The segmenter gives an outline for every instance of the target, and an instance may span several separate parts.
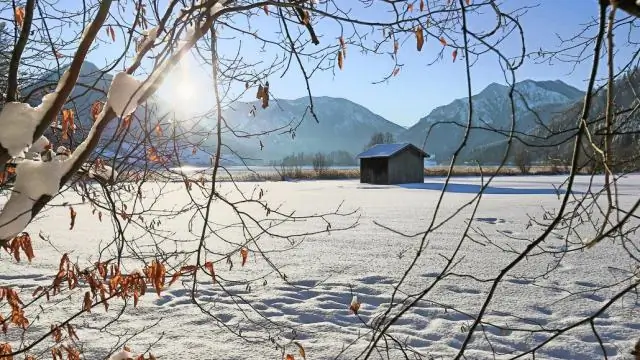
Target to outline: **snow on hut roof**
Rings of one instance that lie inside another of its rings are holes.
[[[403,150],[406,148],[410,147],[422,154],[425,157],[429,156],[425,152],[413,145],[409,143],[395,143],[393,144],[378,144],[359,154],[356,158],[363,158],[390,157]]]

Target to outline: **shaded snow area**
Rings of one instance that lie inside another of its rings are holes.
[[[344,210],[359,210],[359,225],[353,229],[306,237],[293,247],[285,240],[262,235],[258,241],[276,266],[287,275],[288,284],[278,277],[250,243],[247,265],[241,267],[239,255],[232,255],[235,265],[232,269],[223,261],[215,264],[220,285],[200,274],[196,299],[217,321],[191,303],[191,282],[185,276],[157,296],[151,288],[134,309],[131,300],[120,319],[104,333],[101,327],[117,316],[123,305],[123,300],[112,301],[108,312],[100,307],[73,320],[88,359],[109,358],[119,339],[134,338],[125,342],[135,352],[150,347],[158,359],[281,359],[281,355],[269,338],[282,345],[293,339],[305,347],[307,359],[356,359],[372,338],[365,324],[376,324],[378,317],[388,306],[391,294],[415,253],[421,237],[406,237],[377,226],[373,221],[412,235],[427,229],[442,187],[441,178],[428,178],[425,185],[383,186],[361,184],[356,181],[321,181],[238,183],[248,195],[258,186],[264,190],[264,199],[300,215],[333,210],[342,201]],[[427,238],[429,242],[398,296],[399,300],[430,285],[455,249],[467,223],[473,217],[470,239],[460,247],[459,264],[440,283],[392,326],[388,332],[426,359],[452,359],[464,341],[466,332],[483,303],[492,283],[475,280],[494,278],[529,242],[544,231],[529,218],[544,222],[545,210],[555,212],[561,203],[554,190],[566,179],[562,177],[512,177],[496,179],[474,217],[468,206],[448,223],[439,227]],[[487,310],[486,323],[468,344],[467,359],[506,359],[535,347],[553,334],[544,330],[562,328],[589,316],[629,283],[626,272],[636,265],[619,245],[607,240],[586,251],[563,251],[576,248],[576,234],[554,230],[546,241],[502,280]],[[74,230],[69,230],[69,209],[53,206],[29,226],[36,257],[31,264],[14,262],[3,252],[0,284],[18,287],[21,298],[28,300],[37,285],[50,285],[64,251],[84,265],[97,261],[98,249],[112,241],[112,223],[105,213],[102,223],[76,195],[67,192],[53,200],[52,204],[71,203],[78,213]],[[640,308],[634,295],[628,295],[595,318],[594,325],[610,359],[631,359],[629,352],[640,335]],[[604,354],[588,322],[560,336],[535,353],[535,359],[602,359]],[[144,189],[148,204],[159,210],[179,209],[189,201],[183,184],[149,184]],[[51,321],[62,321],[80,310],[85,289],[71,293],[71,301],[40,302],[45,310],[38,319],[30,318],[34,329],[49,329]],[[171,241],[195,238],[188,231],[193,210],[175,218],[161,219],[167,240],[156,239],[168,253],[183,245],[186,251],[197,251],[197,244]],[[437,224],[473,198],[478,178],[453,179],[449,193],[445,194]],[[627,176],[619,185],[621,207],[627,210],[640,192],[640,176]],[[220,200],[212,204],[210,225],[218,229],[234,219]],[[149,239],[132,236],[124,252],[157,252]],[[291,222],[279,231],[300,233],[327,226],[320,223]],[[223,253],[230,246],[214,236],[206,240],[209,249]],[[237,244],[243,240],[238,229],[228,228],[218,233]],[[357,215],[333,220],[332,228],[348,225]],[[357,316],[348,311],[355,294],[361,305]],[[5,337],[16,342],[21,333],[12,326]],[[589,178],[578,178],[577,191],[584,191]],[[220,193],[233,191],[233,184],[221,183]],[[288,342],[287,351],[299,358],[296,346]],[[227,280],[258,279],[249,284]],[[116,250],[112,244],[104,257],[112,256]],[[201,222],[195,221],[194,232],[199,233]],[[242,340],[230,332],[240,332],[247,340]],[[399,353],[392,353],[391,359],[405,358]],[[70,292],[66,291],[54,299],[66,298]],[[42,232],[51,244],[36,236]],[[593,230],[583,229],[584,233],[593,237]],[[264,217],[264,210],[253,212]],[[152,199],[162,191],[156,203]]]

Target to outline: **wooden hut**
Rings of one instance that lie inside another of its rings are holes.
[[[382,184],[424,183],[424,158],[429,156],[424,151],[409,143],[397,143],[395,144],[381,144],[375,145],[357,156],[360,160],[360,183]]]

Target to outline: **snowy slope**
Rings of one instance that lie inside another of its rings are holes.
[[[280,159],[294,152],[314,153],[319,151],[328,153],[343,150],[355,154],[360,153],[375,132],[389,132],[395,135],[404,129],[400,126],[387,120],[364,107],[343,98],[321,97],[313,97],[314,112],[317,116],[318,123],[311,115],[308,109],[310,104],[308,96],[293,100],[273,99],[267,109],[262,109],[259,102],[233,104],[230,109],[225,110],[224,115],[230,127],[235,131],[244,134],[260,134],[269,130],[282,129],[270,134],[256,137],[246,141],[252,144],[262,141],[265,148],[256,155],[268,159]],[[255,115],[249,114],[255,105]],[[238,143],[244,143],[241,139]]]
[[[530,131],[537,123],[545,123],[557,112],[571,105],[582,96],[582,92],[560,81],[541,81],[526,80],[516,84],[514,95],[516,111],[516,131]],[[468,99],[458,99],[450,104],[436,108],[432,112],[402,134],[400,138],[422,147],[429,129],[432,125],[441,122],[448,123],[434,126],[426,142],[426,152],[434,153],[439,161],[446,161],[461,142],[468,119]],[[509,87],[494,83],[472,97],[474,115],[472,125],[493,129],[508,131],[511,126],[511,106],[509,98]],[[475,129],[470,133],[467,150],[494,142],[505,137],[490,130]]]
[[[272,270],[258,254],[251,252],[247,266],[230,269],[222,263],[217,269],[221,285],[202,277],[196,299],[220,321],[216,322],[190,302],[190,284],[178,281],[159,296],[150,291],[135,309],[129,304],[121,320],[111,327],[110,333],[122,337],[135,352],[151,346],[158,359],[281,359],[281,354],[272,341],[286,345],[286,352],[298,354],[292,338],[305,347],[308,359],[356,359],[370,337],[363,323],[371,324],[388,303],[393,285],[399,280],[420,239],[402,236],[376,226],[373,221],[413,234],[424,230],[433,212],[443,179],[427,179],[426,184],[406,187],[362,185],[355,181],[331,181],[255,183],[238,183],[242,190],[250,193],[257,184],[265,190],[266,200],[306,214],[332,209],[343,200],[345,209],[360,208],[360,226],[351,230],[308,237],[287,252],[270,252],[271,260],[286,273],[290,283],[284,283],[274,274],[259,278]],[[490,283],[472,281],[465,273],[483,279],[494,277],[515,255],[498,248],[520,249],[542,232],[538,226],[527,226],[531,216],[542,221],[542,209],[556,210],[560,202],[552,186],[561,184],[565,177],[521,177],[497,179],[483,199],[469,235],[482,242],[481,232],[494,240],[493,244],[466,242],[461,251],[464,261],[453,271],[461,276],[449,276],[390,329],[392,334],[426,359],[451,359],[460,347],[467,327],[487,294]],[[567,252],[559,264],[558,257],[548,254],[533,255],[504,279],[488,309],[487,324],[468,346],[467,359],[506,359],[534,347],[552,335],[554,329],[585,318],[604,305],[628,280],[611,288],[599,289],[600,285],[617,282],[635,263],[619,245],[603,244],[591,250]],[[88,263],[96,260],[97,249],[111,241],[111,223],[99,221],[77,197],[67,193],[57,202],[71,201],[79,214],[73,231],[68,230],[68,210],[64,207],[54,208],[27,229],[34,235],[42,232],[51,239],[52,245],[35,237],[34,244],[36,258],[32,264],[15,262],[3,254],[1,283],[21,287],[21,297],[28,299],[37,285],[49,285],[63,251]],[[633,295],[594,318],[594,325],[610,360],[629,359],[628,353],[638,337],[640,310]],[[404,290],[410,292],[425,286],[435,279],[444,262],[443,257],[451,254],[470,216],[469,208],[429,236],[430,242]],[[603,359],[602,351],[588,323],[567,333],[536,352],[536,359],[560,360]],[[117,339],[101,331],[101,326],[117,315],[122,304],[114,301],[108,312],[100,308],[73,321],[89,359],[105,358],[117,344]],[[51,320],[60,321],[79,310],[83,291],[69,293],[72,301],[42,303],[44,312],[33,321],[32,330],[47,329]],[[468,178],[454,180],[445,198],[440,220],[473,197],[480,180]],[[165,195],[158,197],[157,209],[178,208],[189,201],[180,183],[164,188]],[[173,239],[190,239],[190,212],[176,218],[163,220],[161,228],[170,231]],[[556,231],[540,248],[559,251],[574,246],[575,235]],[[640,176],[631,176],[622,180],[619,189],[626,195],[640,192]],[[222,203],[214,201],[215,227],[230,221],[230,215]],[[288,248],[287,241],[267,237],[259,239],[265,251]],[[322,224],[298,222],[285,225],[287,231],[311,231]],[[363,304],[357,317],[349,312],[348,307],[354,293]],[[222,250],[227,245],[216,239],[207,239],[207,246]],[[164,185],[148,184],[144,192],[158,194]],[[12,327],[5,339],[18,342],[20,332]],[[630,196],[621,196],[621,208],[628,208],[634,199]],[[147,239],[137,239],[135,249],[144,252]],[[577,178],[577,190],[584,190],[588,178]],[[229,331],[241,331],[250,341],[240,340]],[[249,288],[232,280],[254,279]],[[185,250],[194,250],[198,242],[181,244]],[[334,226],[351,222],[353,218],[334,222]],[[234,185],[222,185],[221,192],[230,191]],[[403,358],[396,352],[390,358]]]

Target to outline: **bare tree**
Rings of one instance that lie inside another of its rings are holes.
[[[532,160],[529,151],[526,147],[522,146],[514,147],[513,161],[522,174],[528,174],[531,168],[531,164]]]

